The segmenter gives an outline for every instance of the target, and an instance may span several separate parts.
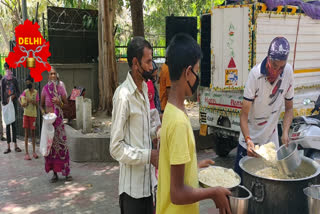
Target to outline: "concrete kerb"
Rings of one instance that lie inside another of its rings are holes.
[[[75,129],[68,125],[65,125],[65,128],[67,136],[69,149],[70,159],[75,162],[100,162],[104,161],[108,162],[112,162],[116,161],[111,157],[109,150],[110,140],[110,135],[86,135],[81,133],[81,131]]]

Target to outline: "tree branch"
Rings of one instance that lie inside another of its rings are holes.
[[[49,0],[47,0],[49,4],[54,5],[52,6],[56,6]]]
[[[13,10],[8,3],[3,1],[4,0],[1,0],[1,3],[7,7],[12,11],[13,11]]]

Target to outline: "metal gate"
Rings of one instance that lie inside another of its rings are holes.
[[[26,88],[25,79],[26,79],[30,72],[30,70],[21,66],[15,69],[12,69],[13,73],[17,80],[19,89],[21,94]],[[24,139],[23,119],[23,109],[19,103],[18,101],[16,112],[17,111],[16,117],[17,116],[16,120],[17,136],[20,140]],[[40,108],[38,108],[36,124],[36,138],[40,138],[41,128],[41,119]],[[39,98],[41,94],[40,87],[40,83],[34,83],[35,89],[39,92]],[[10,41],[10,51],[12,51],[15,46],[15,41]],[[39,102],[39,107],[40,105],[40,100]]]

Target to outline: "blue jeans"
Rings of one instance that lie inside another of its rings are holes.
[[[247,155],[247,150],[244,148],[239,144],[238,145],[237,150],[237,154],[235,164],[234,170],[241,178],[242,181],[242,171],[243,171],[239,165],[239,163],[242,157],[248,156]]]

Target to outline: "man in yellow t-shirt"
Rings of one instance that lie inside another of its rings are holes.
[[[199,83],[199,79],[197,74],[199,70],[199,63],[201,56],[201,49],[194,39],[188,35],[184,34],[177,34],[170,43],[167,53],[171,84],[172,84],[167,105],[164,112],[160,137],[161,141],[160,145],[159,172],[157,198],[157,205],[156,214],[199,214],[199,206],[198,201],[206,199],[213,199],[216,205],[216,207],[220,209],[220,213],[227,214],[231,214],[229,203],[227,196],[231,194],[229,190],[221,187],[209,188],[198,188],[198,176],[195,140],[190,121],[185,111],[184,102],[185,97],[190,96],[195,93]],[[205,167],[214,162],[211,160],[205,160],[199,163],[198,167]]]
[[[24,159],[27,160],[31,160],[31,159],[28,152],[28,130],[30,130],[32,138],[33,150],[33,157],[37,160],[38,156],[35,151],[35,132],[36,126],[37,110],[39,103],[39,96],[38,91],[34,89],[33,84],[33,80],[31,76],[28,76],[26,80],[26,84],[27,88],[21,95],[19,99],[21,105],[24,109],[23,120],[23,127],[25,130],[25,146],[26,154]]]

